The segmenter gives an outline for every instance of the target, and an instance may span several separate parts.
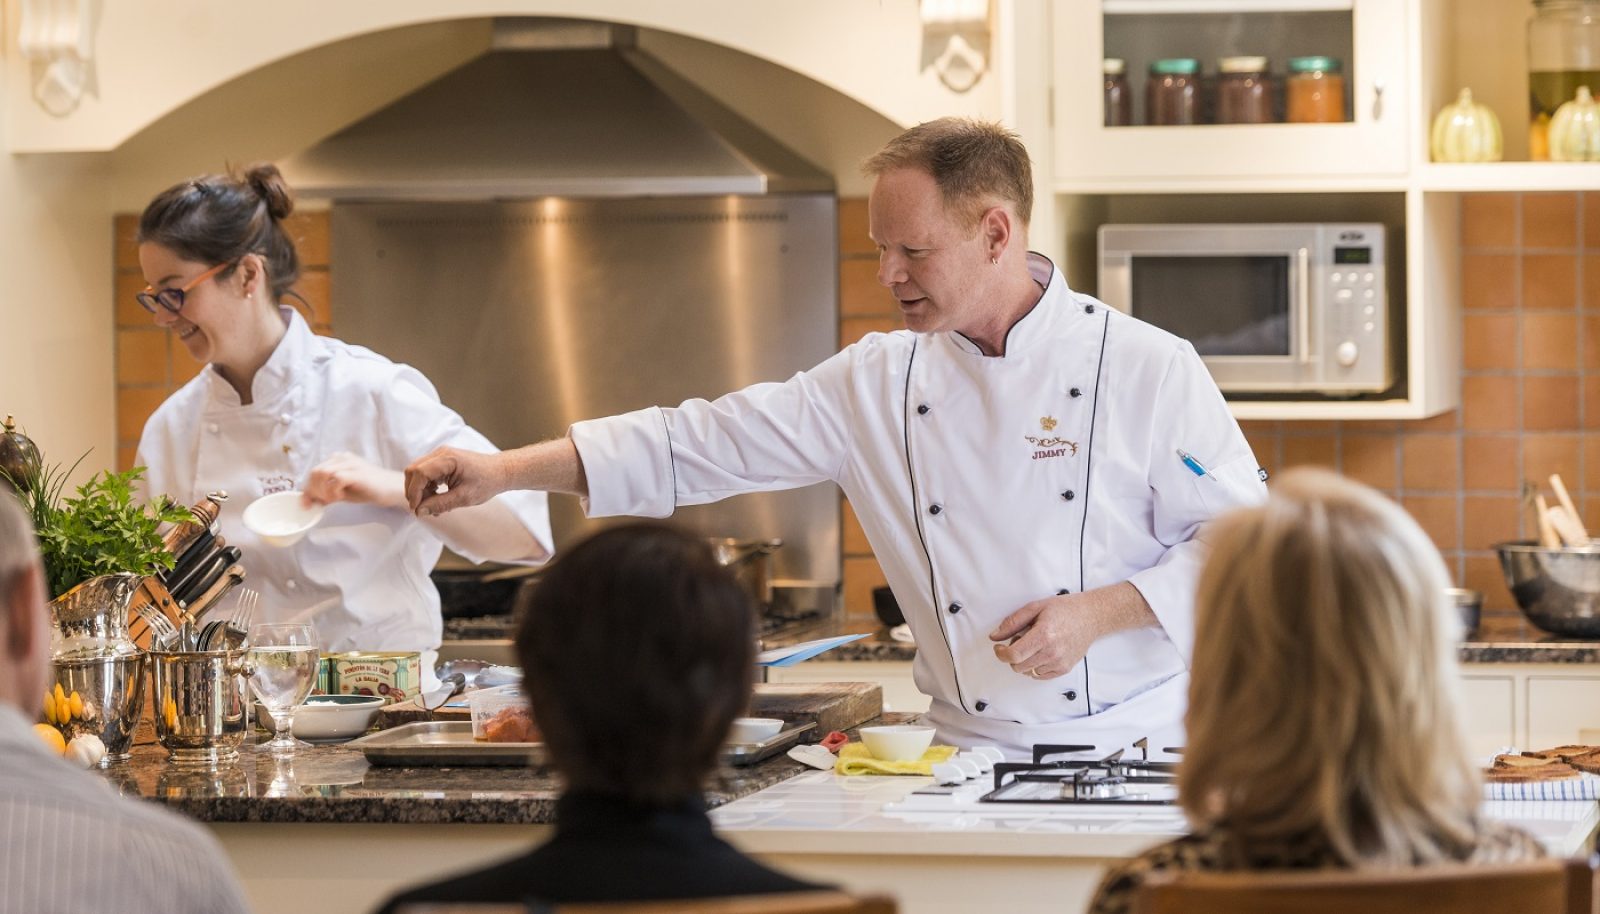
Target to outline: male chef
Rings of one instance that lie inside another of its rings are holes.
[[[441,447],[406,469],[408,500],[418,512],[439,512],[477,503],[513,487],[578,494],[588,515],[668,516],[677,506],[834,480],[848,497],[917,639],[916,684],[933,699],[928,716],[942,740],[959,745],[996,744],[1017,755],[1037,743],[1092,745],[1109,752],[1148,735],[1151,747],[1179,746],[1203,524],[1222,510],[1264,500],[1265,488],[1251,449],[1190,344],[1070,289],[1050,260],[1026,249],[1033,183],[1027,152],[1016,135],[995,124],[948,117],[909,129],[868,160],[870,233],[879,251],[878,279],[896,298],[908,329],[868,335],[809,371],[723,396],[574,424],[567,437],[496,455]]]

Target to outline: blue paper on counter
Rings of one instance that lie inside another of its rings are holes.
[[[763,651],[757,655],[757,665],[769,667],[787,667],[811,658],[838,646],[868,637],[866,633],[820,639]]]

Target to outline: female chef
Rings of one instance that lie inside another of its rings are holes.
[[[300,314],[282,302],[299,275],[298,254],[281,221],[293,210],[289,190],[275,166],[265,163],[238,175],[211,175],[178,184],[155,197],[141,216],[138,232],[140,265],[149,285],[137,299],[206,368],[160,405],[145,427],[135,460],[147,468],[146,491],[169,493],[190,503],[219,488],[231,497],[220,523],[227,542],[242,549],[250,584],[262,594],[257,621],[311,621],[324,651],[421,651],[426,681],[442,634],[439,596],[428,575],[445,545],[474,561],[542,562],[552,551],[546,496],[538,492],[507,493],[470,510],[420,520],[407,511],[401,467],[441,444],[490,453],[495,447],[444,404],[424,375],[361,347],[313,334]],[[270,547],[240,524],[241,509],[263,495],[294,490],[329,508],[320,523],[290,548]]]

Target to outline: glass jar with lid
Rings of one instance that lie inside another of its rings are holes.
[[[1132,124],[1132,100],[1126,76],[1126,62],[1119,58],[1106,58],[1103,62],[1103,95],[1104,127],[1127,126]]]
[[[1277,118],[1268,58],[1261,56],[1237,56],[1218,59],[1219,77],[1216,104],[1216,121],[1220,124],[1254,124],[1275,122]]]
[[[1561,104],[1574,98],[1579,86],[1587,86],[1593,95],[1600,95],[1600,0],[1534,0],[1534,14],[1527,27],[1530,95],[1530,157],[1535,160],[1549,159],[1547,131],[1550,119]]]
[[[1151,62],[1146,89],[1146,115],[1148,124],[1166,126],[1200,124],[1202,107],[1200,95],[1199,62],[1193,58],[1166,58]]]
[[[1302,123],[1332,123],[1348,121],[1345,97],[1345,82],[1339,58],[1320,56],[1291,57],[1288,62],[1288,76],[1286,84],[1286,121]]]

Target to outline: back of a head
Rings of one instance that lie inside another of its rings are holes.
[[[1195,824],[1217,824],[1249,846],[1320,832],[1347,863],[1402,865],[1450,856],[1473,840],[1472,816],[1481,798],[1480,782],[1468,756],[1457,698],[1453,632],[1444,590],[1450,582],[1435,546],[1402,508],[1365,486],[1322,470],[1293,470],[1276,480],[1267,503],[1226,515],[1205,534],[1212,551],[1199,582],[1186,749],[1179,782],[1183,805]]]
[[[160,244],[183,259],[204,265],[232,264],[247,254],[257,254],[265,261],[274,301],[280,300],[299,278],[300,266],[293,242],[281,223],[294,209],[292,194],[276,166],[258,163],[237,174],[207,175],[178,183],[155,197],[140,216],[137,242]],[[219,275],[226,279],[231,269]]]
[[[931,175],[940,189],[946,209],[958,219],[975,227],[985,210],[998,204],[1010,204],[1024,227],[1030,222],[1033,196],[1031,165],[1026,149],[1017,134],[996,123],[960,117],[945,117],[915,126],[896,137],[863,163],[862,172],[873,179],[887,172],[905,168],[919,169]]]
[[[10,613],[32,611],[44,615],[42,577],[36,577],[34,587],[25,586],[25,574],[39,565],[39,551],[32,525],[23,506],[8,490],[0,489],[0,634],[6,633],[11,623]],[[0,701],[17,701],[25,694],[30,702],[28,713],[36,712],[37,706],[31,704],[43,688],[48,653],[42,641],[29,650],[19,651],[28,656],[16,656],[8,638],[7,643],[0,646],[0,662],[9,668],[0,671]]]
[[[733,720],[748,705],[754,669],[754,607],[731,573],[718,563],[705,539],[660,523],[634,523],[607,529],[572,547],[541,577],[517,634],[517,648],[534,714],[554,764],[575,788],[629,797],[645,803],[668,804],[699,793]]]

